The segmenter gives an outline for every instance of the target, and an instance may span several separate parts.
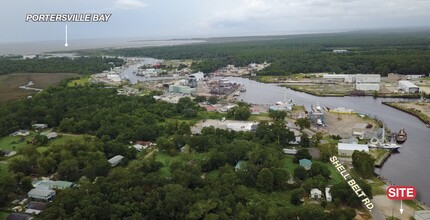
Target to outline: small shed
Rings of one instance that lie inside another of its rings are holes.
[[[111,164],[112,167],[116,166],[121,162],[124,157],[120,155],[117,155],[107,161]]]
[[[306,170],[310,170],[312,165],[312,162],[310,160],[306,159],[303,159],[299,160],[299,162],[300,166],[304,167]]]
[[[41,202],[37,202],[31,201],[26,207],[25,213],[29,214],[33,214],[37,215],[39,214],[45,209],[46,205],[46,204]]]
[[[312,199],[321,199],[322,195],[322,194],[321,190],[317,189],[318,188],[315,188],[311,189],[310,195]]]
[[[241,161],[238,162],[235,167],[235,171],[237,171],[242,170],[246,162],[241,160]]]
[[[330,188],[328,187],[325,188],[325,193],[326,201],[328,202],[332,202],[332,196],[330,192]]]
[[[12,213],[5,219],[8,220],[29,220],[31,216],[27,214],[16,213]]]
[[[48,139],[49,140],[53,139],[58,137],[58,133],[54,132],[49,132],[51,133],[46,134],[46,136]]]

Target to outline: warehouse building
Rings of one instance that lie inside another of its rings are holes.
[[[380,87],[381,77],[379,74],[357,74],[355,77],[356,86],[356,90],[365,91],[380,91]]]
[[[340,156],[347,157],[351,157],[354,151],[364,151],[367,153],[369,152],[369,148],[368,145],[358,144],[352,144],[342,143],[338,143],[338,155]]]
[[[418,93],[420,89],[419,88],[419,87],[412,83],[412,82],[404,80],[402,80],[398,82],[398,87],[399,85],[398,89],[401,91],[403,91],[407,93]]]

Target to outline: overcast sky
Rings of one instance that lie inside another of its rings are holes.
[[[430,0],[12,0],[0,0],[2,3],[0,7],[0,43],[10,42],[31,41],[60,40],[64,38],[64,23],[25,23],[25,17],[27,13],[113,13],[109,23],[68,23],[70,39],[127,38],[157,39],[199,37],[230,36],[285,34],[315,31],[315,32],[374,28],[430,26]]]

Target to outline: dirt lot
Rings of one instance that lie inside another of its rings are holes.
[[[402,219],[409,219],[414,216],[414,210],[408,206],[407,207],[404,203],[403,206],[404,211],[403,214],[400,214],[400,201],[390,200],[388,199],[386,195],[377,195],[379,196],[374,196],[373,201],[377,209],[381,210],[385,215],[387,217],[391,217],[392,215],[397,218]]]
[[[395,103],[398,105],[407,109],[411,109],[414,108],[419,110],[423,113],[430,117],[430,103]]]
[[[324,116],[324,119],[327,126],[323,128],[324,132],[327,132],[332,135],[338,135],[342,137],[343,138],[348,138],[352,137],[352,129],[358,124],[364,123],[368,123],[373,124],[373,128],[371,130],[375,129],[375,125],[377,124],[370,119],[368,118],[362,118],[355,114],[338,114],[334,113],[326,112]],[[369,132],[369,129],[365,129],[368,130]]]
[[[25,85],[30,81],[34,82],[33,88],[38,88],[43,89],[48,87],[52,85],[58,85],[62,80],[79,76],[78,74],[64,73],[22,73],[16,74],[4,75],[0,76],[0,104],[19,99],[24,98],[35,93],[34,91],[28,91],[17,87]]]

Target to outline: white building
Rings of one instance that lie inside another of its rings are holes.
[[[227,124],[227,128],[231,130],[239,132],[240,131],[251,131],[253,130],[253,126],[255,126],[255,124],[251,122],[232,122]]]
[[[347,53],[348,51],[349,50],[341,49],[339,50],[333,50],[333,53]]]
[[[325,193],[326,201],[328,202],[332,202],[332,196],[330,192],[330,188],[328,187],[325,188]]]
[[[199,72],[192,74],[189,76],[194,78],[195,78],[195,79],[197,82],[204,79],[204,73],[202,72]]]
[[[341,156],[347,157],[351,157],[354,151],[364,151],[367,153],[369,152],[369,148],[368,145],[358,144],[352,144],[342,143],[338,143],[338,155]]]
[[[121,162],[124,157],[120,155],[117,155],[107,161],[111,164],[112,167],[116,166]]]
[[[28,192],[28,197],[30,198],[42,200],[47,201],[52,199],[56,194],[57,193],[53,190],[37,189],[33,189]]]
[[[402,80],[398,82],[399,88],[398,86],[399,90],[409,93],[418,93],[420,89],[419,88],[419,87],[412,83],[412,82],[404,80]]]
[[[406,78],[407,80],[416,79],[422,79],[420,78],[425,77],[425,75],[407,75]]]
[[[318,188],[313,188],[312,190],[311,188],[310,197],[313,199],[321,199],[322,195],[322,194],[321,190],[317,189]]]
[[[355,77],[356,86],[356,90],[365,91],[380,91],[380,89],[381,75],[377,74],[357,74]]]

